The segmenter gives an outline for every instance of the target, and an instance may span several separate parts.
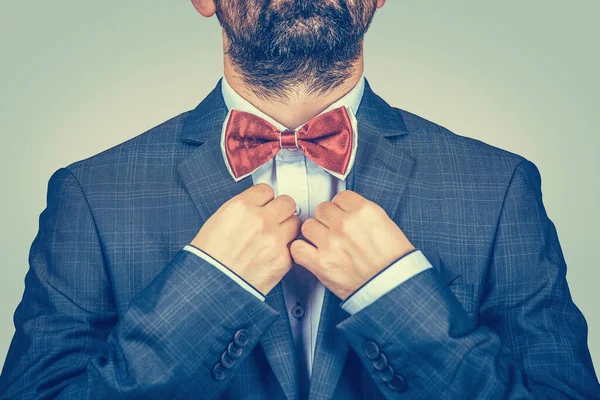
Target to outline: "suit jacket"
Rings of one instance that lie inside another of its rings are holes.
[[[25,292],[14,316],[16,330],[0,380],[1,398],[32,398],[297,399],[296,358],[280,283],[262,302],[202,259],[181,249],[192,240],[203,223],[227,200],[253,185],[250,176],[235,184],[228,173],[219,148],[220,133],[227,110],[222,99],[219,82],[212,92],[197,106],[117,146],[57,170],[48,181],[47,206],[39,218],[39,230],[31,247]],[[566,266],[555,228],[542,203],[540,175],[535,165],[523,157],[457,134],[404,110],[392,107],[374,93],[368,83],[358,112],[359,146],[347,187],[380,205],[434,266],[403,283],[352,317],[339,307],[340,299],[326,290],[310,387],[310,399],[442,399],[593,398],[600,390],[588,349],[586,320],[572,300],[565,277]],[[224,373],[212,370],[232,342],[242,346],[242,354]]]

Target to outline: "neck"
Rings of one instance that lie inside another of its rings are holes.
[[[274,99],[263,99],[254,94],[234,69],[232,64],[227,56],[224,57],[224,75],[231,87],[242,97],[261,111],[282,124],[289,129],[294,129],[317,115],[349,92],[357,84],[363,73],[364,65],[362,54],[352,67],[352,73],[342,83],[326,93],[318,94],[308,92],[306,85],[298,85],[287,96]]]

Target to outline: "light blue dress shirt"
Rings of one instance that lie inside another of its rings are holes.
[[[266,183],[273,187],[275,195],[286,194],[292,197],[296,202],[298,215],[302,221],[314,216],[314,209],[319,203],[331,200],[337,193],[346,189],[345,177],[352,167],[357,141],[355,141],[350,165],[342,180],[313,162],[299,149],[282,149],[270,160],[251,173],[253,184]],[[282,280],[282,287],[288,311],[293,336],[300,365],[301,380],[305,382],[310,378],[325,287],[311,272],[297,264],[293,264],[292,268]],[[341,304],[344,310],[351,314],[358,312],[372,303],[401,283],[431,266],[421,251],[415,250],[396,261],[370,280]],[[279,130],[286,130],[285,126],[262,112],[238,94],[223,76],[222,83],[222,92],[227,108],[248,112],[264,118]],[[355,129],[355,139],[358,133],[355,116],[362,98],[364,87],[364,76],[351,91],[327,108],[323,113],[341,106],[347,107]],[[265,297],[242,278],[204,252],[193,246],[188,245],[183,248],[197,255],[213,265],[259,299],[264,301]]]

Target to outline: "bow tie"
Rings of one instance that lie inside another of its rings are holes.
[[[318,115],[296,130],[288,130],[280,131],[270,123],[262,118],[253,114],[232,109],[229,114],[225,127],[223,148],[231,171],[236,181],[249,174],[268,161],[282,149],[289,149],[298,148],[312,161],[326,170],[344,177],[350,163],[353,148],[354,132],[352,121],[346,107],[343,106]]]

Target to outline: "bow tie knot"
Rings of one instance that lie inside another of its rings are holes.
[[[297,148],[303,151],[308,158],[338,178],[344,179],[348,172],[355,144],[355,134],[351,117],[346,107],[342,106],[319,115],[295,130],[286,130],[280,131],[270,123],[262,118],[253,114],[233,109],[229,112],[224,129],[224,144],[223,148],[229,169],[236,181],[250,174],[277,154],[280,150]]]
[[[297,140],[297,136],[296,131],[290,130],[285,130],[280,132],[280,148],[283,149],[289,149],[296,148],[298,147]]]

